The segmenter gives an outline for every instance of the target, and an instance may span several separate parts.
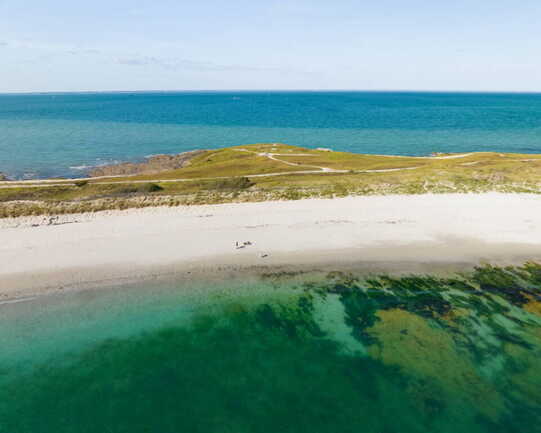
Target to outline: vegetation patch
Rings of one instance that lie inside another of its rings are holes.
[[[236,177],[234,178],[224,179],[220,179],[207,181],[201,184],[202,187],[209,190],[226,191],[240,191],[245,190],[256,184],[246,177]]]
[[[31,184],[13,181],[0,186],[0,217],[45,213],[68,212],[72,209],[81,209],[80,202],[88,202],[83,207],[97,210],[156,205],[199,204],[276,200],[297,200],[307,198],[330,198],[351,195],[375,195],[398,194],[512,192],[537,194],[541,192],[541,155],[502,154],[489,152],[458,155],[442,155],[432,158],[398,157],[320,151],[281,144],[256,144],[202,152],[190,156],[189,163],[175,169],[135,175],[75,180],[57,180],[53,183]],[[102,200],[113,197],[119,202]],[[144,202],[133,198],[145,197]]]

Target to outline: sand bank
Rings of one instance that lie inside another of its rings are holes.
[[[541,259],[541,197],[536,195],[490,193],[486,194],[444,194],[440,195],[355,197],[278,202],[250,203],[163,208],[152,208],[61,216],[57,218],[30,217],[0,220],[0,300],[92,284],[107,284],[169,273],[208,272],[219,268],[235,272],[255,266],[333,265],[356,264],[382,269],[386,263],[402,263],[412,270],[421,264],[426,269],[444,264],[473,264],[482,261],[509,263]],[[236,249],[237,241],[241,247],[245,241],[252,244]]]

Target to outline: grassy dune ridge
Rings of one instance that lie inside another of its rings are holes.
[[[309,149],[281,144],[255,144],[207,151],[192,158],[188,166],[178,169],[143,175],[100,177],[77,180],[71,179],[55,179],[26,182],[20,181],[0,182],[0,218],[27,215],[55,214],[164,205],[180,205],[273,200],[288,200],[315,197],[331,197],[351,195],[446,193],[455,192],[520,192],[541,193],[541,155],[496,153],[492,152],[438,155],[433,157],[411,157],[358,154]]]

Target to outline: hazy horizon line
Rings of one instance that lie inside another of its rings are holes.
[[[375,89],[370,90],[366,89],[174,89],[170,90],[158,89],[150,90],[89,90],[49,91],[14,91],[0,92],[0,95],[25,95],[70,94],[115,94],[136,93],[140,94],[147,93],[304,93],[405,93],[438,93],[442,94],[449,93],[472,94],[541,94],[541,90],[536,91],[494,90],[457,90],[435,89],[428,90],[410,89]]]

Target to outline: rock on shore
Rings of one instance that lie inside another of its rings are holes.
[[[95,168],[88,173],[92,177],[106,176],[125,175],[150,174],[156,173],[167,170],[172,170],[185,167],[190,163],[191,159],[205,152],[205,150],[196,150],[173,155],[156,155],[148,158],[145,162],[137,163],[124,163],[109,165]]]

